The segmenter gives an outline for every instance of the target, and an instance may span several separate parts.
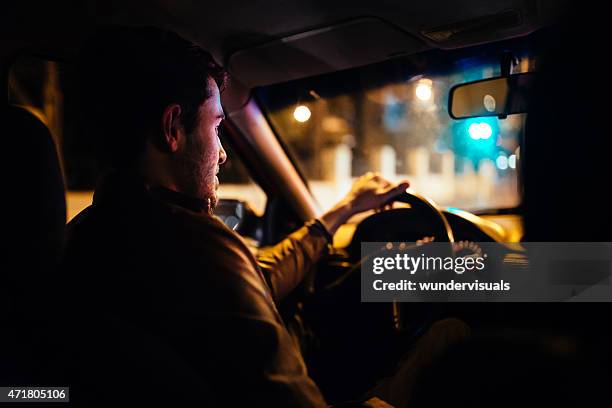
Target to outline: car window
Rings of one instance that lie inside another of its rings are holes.
[[[91,203],[98,173],[91,141],[86,134],[80,134],[77,130],[76,105],[74,84],[75,74],[73,67],[69,64],[32,56],[21,56],[12,64],[9,74],[9,103],[24,107],[34,114],[48,126],[58,148],[67,188],[67,207],[68,221]],[[248,202],[259,215],[263,214],[267,197],[264,192],[251,178],[240,158],[233,150],[221,131],[221,138],[228,155],[228,159],[219,174],[220,186],[218,193],[220,198],[240,199]]]
[[[314,196],[324,209],[329,208],[345,194],[354,178],[368,171],[378,171],[391,180],[409,179],[414,189],[434,199],[438,204],[474,210],[512,208],[520,203],[518,164],[520,157],[519,143],[527,115],[511,115],[505,119],[491,118],[451,120],[447,109],[449,89],[456,84],[500,75],[500,59],[503,51],[509,50],[518,58],[514,73],[534,70],[533,50],[526,49],[527,41],[516,41],[466,50],[428,52],[414,56],[393,59],[379,64],[318,77],[260,88],[255,93],[277,135],[282,139],[307,179]]]

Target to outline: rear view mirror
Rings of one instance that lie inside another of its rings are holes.
[[[529,97],[533,88],[535,73],[530,72],[488,79],[456,85],[451,89],[449,97],[449,114],[454,119],[462,119],[487,116],[497,116],[504,119],[507,115],[527,112],[528,108]]]

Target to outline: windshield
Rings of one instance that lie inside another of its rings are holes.
[[[447,106],[449,89],[456,84],[500,75],[500,59],[505,50],[518,58],[513,73],[532,71],[534,63],[533,52],[526,47],[532,42],[522,39],[462,50],[432,51],[414,56],[397,58],[375,65],[257,89],[256,95],[271,124],[305,176],[314,195],[323,209],[329,208],[347,192],[353,179],[368,171],[378,171],[393,182],[407,177],[414,190],[432,198],[440,205],[475,210],[511,208],[521,204],[518,170],[520,155],[519,141],[523,131],[526,114],[512,115],[503,120],[495,117],[454,120],[449,117]]]

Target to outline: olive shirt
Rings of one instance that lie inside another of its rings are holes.
[[[149,190],[141,179],[129,173],[115,173],[103,177],[95,193],[93,203],[68,224],[64,267],[70,282],[73,305],[91,321],[100,316],[121,321],[155,335],[179,354],[186,364],[206,381],[215,397],[223,406],[322,407],[327,406],[318,388],[308,376],[303,360],[274,305],[299,284],[308,270],[323,254],[330,237],[319,222],[313,221],[300,228],[274,247],[264,250],[258,260],[238,234],[228,228],[216,217],[208,214],[202,201],[168,190]],[[172,384],[171,372],[166,386],[180,388],[180,384]]]

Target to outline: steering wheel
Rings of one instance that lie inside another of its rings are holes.
[[[357,226],[351,242],[347,249],[352,258],[359,256],[361,242],[414,242],[428,236],[434,237],[435,242],[454,242],[453,232],[447,219],[432,200],[409,189],[404,193],[394,198],[392,202],[401,202],[409,204],[411,208],[398,208],[376,213],[366,218]]]
[[[357,226],[351,242],[347,249],[351,260],[356,265],[360,264],[361,257],[369,254],[361,254],[361,242],[415,242],[425,237],[434,237],[434,242],[454,242],[453,232],[447,219],[432,200],[412,191],[408,190],[395,198],[392,202],[401,202],[409,204],[411,208],[397,208],[376,213],[366,218]],[[423,303],[419,304],[411,303],[409,307],[405,304],[394,302],[392,306],[393,319],[395,330],[410,331],[436,319],[440,305]],[[452,255],[452,249],[449,244],[449,255]]]

